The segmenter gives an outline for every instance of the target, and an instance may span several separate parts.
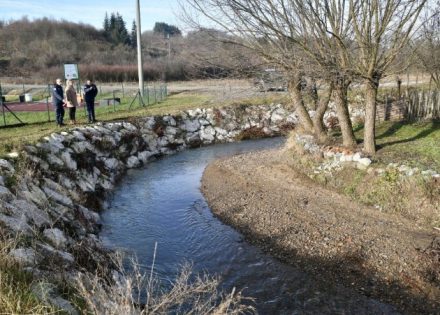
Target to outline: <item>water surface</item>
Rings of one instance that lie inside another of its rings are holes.
[[[122,248],[132,252],[137,256],[140,263],[147,268],[152,264],[155,241],[158,245],[156,256],[155,271],[161,278],[173,279],[184,262],[191,262],[195,272],[207,272],[221,277],[223,289],[230,290],[235,287],[256,300],[256,306],[260,314],[397,314],[393,307],[365,297],[342,287],[324,288],[318,279],[311,277],[302,271],[281,263],[245,241],[242,235],[213,216],[200,190],[200,182],[203,171],[209,162],[219,158],[245,152],[278,147],[285,141],[281,138],[265,139],[218,145],[185,151],[153,162],[141,169],[130,170],[119,185],[111,199],[109,208],[102,213],[104,224],[101,236],[108,246]]]

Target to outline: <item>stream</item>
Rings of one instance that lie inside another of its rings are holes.
[[[217,145],[189,150],[149,163],[145,168],[128,171],[115,190],[109,201],[109,206],[102,214],[104,224],[100,236],[106,245],[113,248],[121,248],[137,256],[139,263],[148,271],[152,263],[155,244],[157,241],[157,248],[154,272],[162,279],[173,280],[180,270],[183,263],[188,262],[192,264],[194,272],[220,276],[222,289],[228,292],[234,287],[243,291],[243,295],[255,298],[255,306],[260,314],[399,314],[394,307],[364,296],[350,289],[339,286],[326,287],[317,279],[300,270],[282,263],[246,242],[240,233],[220,221],[213,215],[200,191],[200,181],[206,165],[216,159],[246,152],[279,147],[284,143],[283,137]]]

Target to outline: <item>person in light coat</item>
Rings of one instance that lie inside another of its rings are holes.
[[[72,124],[76,124],[76,107],[80,105],[78,105],[77,94],[73,84],[73,80],[67,80],[66,85],[67,85],[65,93],[66,95],[66,100],[67,108],[69,109],[69,113],[70,123]]]

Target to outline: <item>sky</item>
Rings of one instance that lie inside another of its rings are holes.
[[[135,18],[136,10],[136,0],[78,0],[67,1],[63,0],[56,1],[52,0],[0,0],[0,19],[5,21],[21,19],[24,15],[31,19],[47,17],[58,20],[65,20],[77,23],[90,24],[101,30],[106,12],[119,12],[122,16],[127,25],[127,29],[131,29],[132,22]],[[155,22],[163,22],[181,27],[182,25],[178,18],[179,7],[178,0],[140,0],[141,14],[141,23],[142,31],[151,30],[153,29]]]

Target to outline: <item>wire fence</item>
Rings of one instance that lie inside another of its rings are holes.
[[[13,126],[18,126],[26,124],[49,122],[55,121],[55,113],[51,98],[52,84],[45,85],[31,86],[12,87],[8,87],[8,93],[3,93],[4,90],[0,84],[0,127]],[[143,97],[139,98],[139,90],[132,86],[125,86],[122,84],[119,86],[104,87],[98,86],[98,94],[95,100],[95,111],[97,116],[102,115],[102,116],[121,111],[130,111],[142,107],[150,106],[165,101],[168,95],[168,90],[167,85],[163,84],[153,85],[146,85],[143,90]],[[82,100],[82,95],[79,91],[78,96],[80,107],[77,108],[76,119],[87,118],[87,112],[85,104]],[[78,86],[78,90],[82,87]]]

